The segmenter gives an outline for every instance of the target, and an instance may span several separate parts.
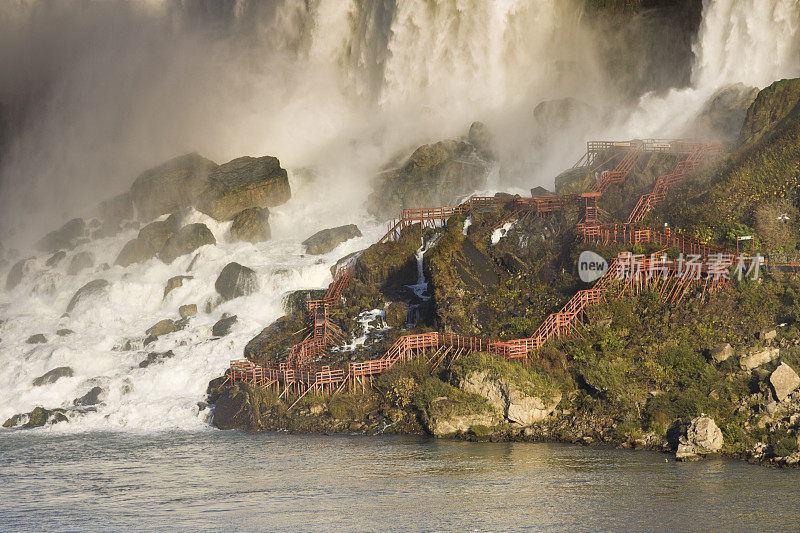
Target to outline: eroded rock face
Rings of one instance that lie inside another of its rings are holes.
[[[744,370],[751,370],[769,362],[775,359],[779,356],[779,348],[764,347],[766,348],[755,348],[740,357],[740,367]]]
[[[225,266],[215,282],[215,290],[226,300],[230,300],[239,297],[251,294],[259,290],[259,285],[257,276],[255,271],[236,262],[232,262]]]
[[[41,386],[55,382],[63,377],[71,377],[74,375],[74,371],[70,367],[64,366],[52,369],[41,376],[32,381],[33,386]]]
[[[267,208],[253,207],[242,211],[235,216],[230,230],[233,240],[255,243],[265,241],[271,239],[271,229],[269,223],[269,217],[270,213]]]
[[[679,444],[676,453],[676,458],[680,460],[691,460],[707,454],[719,452],[723,445],[723,436],[721,431],[714,421],[714,420],[708,417],[697,417],[691,421],[686,429],[686,434],[679,437]]]
[[[775,82],[758,93],[755,99],[748,109],[740,132],[739,143],[746,144],[755,142],[768,132],[794,109],[800,100],[800,79],[786,79]]]
[[[754,87],[748,87],[741,83],[736,83],[717,90],[706,102],[703,107],[694,118],[686,131],[688,137],[702,139],[728,141],[737,139],[748,109],[758,94],[758,89]]]
[[[78,303],[87,298],[105,291],[110,284],[104,279],[97,279],[92,281],[91,281],[79,289],[72,298],[69,303],[66,310],[68,313],[73,311],[78,304]]]
[[[782,362],[774,372],[770,375],[769,380],[773,392],[778,402],[782,402],[788,398],[792,393],[800,387],[800,376],[788,365]]]
[[[38,249],[44,252],[53,253],[61,249],[71,249],[75,247],[79,239],[85,236],[86,232],[86,224],[84,220],[80,218],[76,218],[69,221],[57,230],[51,232],[41,239],[37,245]]]
[[[265,425],[265,420],[269,415],[274,403],[268,393],[261,388],[244,383],[238,383],[225,389],[216,401],[214,411],[213,424],[220,429],[233,429],[256,430],[262,429]]]
[[[194,153],[175,158],[163,164],[142,173],[134,182],[131,189],[130,195],[139,219],[146,221],[167,213],[171,213],[195,204],[207,183],[207,179],[211,171],[217,168],[216,163]]]
[[[352,224],[338,227],[321,230],[302,242],[307,254],[313,255],[319,255],[327,253],[333,250],[340,244],[352,238],[361,237],[362,234],[356,225]]]
[[[280,167],[279,159],[270,156],[258,157],[241,157],[219,166],[209,176],[208,183],[197,206],[199,210],[217,220],[231,220],[236,214],[253,207],[271,207],[283,204],[290,199],[291,193],[286,170]]]
[[[190,253],[204,245],[216,245],[216,239],[208,227],[201,223],[194,223],[183,227],[174,234],[168,239],[159,253],[159,257],[164,263],[169,264],[173,262],[176,258]]]
[[[475,426],[493,427],[502,422],[502,417],[491,409],[481,412],[470,411],[470,406],[459,410],[458,402],[445,398],[441,398],[433,401],[425,414],[424,422],[427,429],[434,437],[450,437],[460,433],[465,433]]]
[[[561,393],[557,392],[550,398],[545,399],[525,394],[518,385],[505,379],[495,379],[486,371],[472,372],[459,385],[461,389],[467,392],[483,396],[496,410],[504,415],[508,421],[524,426],[528,426],[544,420],[550,415],[561,400]]]

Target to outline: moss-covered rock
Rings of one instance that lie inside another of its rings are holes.
[[[213,424],[220,429],[241,429],[255,431],[270,425],[269,419],[273,416],[273,411],[281,409],[282,405],[278,401],[276,395],[261,388],[244,383],[238,383],[225,389],[216,401],[213,420]]]
[[[751,144],[769,133],[795,109],[800,101],[800,79],[784,79],[773,83],[768,87],[758,92],[753,102],[747,110],[746,115],[739,137],[740,144]]]

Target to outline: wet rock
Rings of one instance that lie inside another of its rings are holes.
[[[138,368],[145,368],[153,364],[162,362],[167,359],[174,357],[174,352],[171,350],[164,352],[152,352],[148,353],[145,359],[139,363]]]
[[[67,269],[67,275],[77,275],[81,271],[87,268],[91,268],[94,264],[94,255],[87,251],[82,251],[73,256]]]
[[[723,436],[721,431],[712,418],[707,417],[699,417],[692,420],[686,428],[686,434],[679,436],[679,441],[678,448],[676,452],[676,458],[683,461],[696,459],[700,456],[718,452],[721,450],[723,443]]]
[[[62,367],[57,367],[47,372],[41,376],[32,381],[33,386],[41,386],[53,383],[64,377],[71,377],[74,375],[74,371],[68,366],[64,366]]]
[[[271,239],[271,229],[269,223],[269,217],[270,213],[267,208],[253,207],[242,211],[235,216],[230,230],[233,240],[255,243],[265,241]]]
[[[264,427],[276,402],[270,394],[261,388],[244,383],[237,383],[221,392],[215,404],[213,424],[220,429],[233,429],[258,430]]]
[[[62,250],[59,250],[52,255],[46,262],[46,266],[52,268],[57,266],[66,256],[66,252]]]
[[[96,386],[91,389],[84,395],[80,397],[73,400],[73,405],[78,406],[92,406],[101,403],[100,397],[104,392],[102,388],[98,386]]]
[[[197,209],[217,220],[231,220],[236,214],[252,207],[271,207],[283,204],[290,199],[291,193],[286,170],[280,167],[280,161],[276,157],[265,156],[259,158],[241,157],[219,166],[209,175],[208,184],[202,193]]]
[[[133,203],[130,192],[126,192],[104,201],[100,203],[99,209],[100,215],[104,222],[105,229],[104,234],[111,232],[108,236],[112,236],[118,232],[123,220],[129,220],[133,219]]]
[[[197,305],[195,304],[188,304],[186,305],[181,305],[179,308],[179,314],[183,320],[184,319],[192,316],[196,316],[198,312]]]
[[[212,326],[212,335],[215,337],[222,337],[227,335],[230,331],[234,324],[237,322],[238,318],[236,315],[232,315],[228,316],[224,316]]]
[[[11,268],[7,276],[6,283],[6,290],[8,291],[12,290],[20,284],[24,276],[33,270],[35,263],[35,258],[32,257],[23,259],[15,263]]]
[[[351,224],[343,226],[321,230],[301,243],[305,248],[306,253],[312,255],[319,255],[327,253],[333,250],[340,244],[352,238],[363,236],[356,225]]]
[[[195,205],[207,183],[207,179],[211,171],[218,167],[215,163],[195,153],[191,153],[173,159],[159,166],[143,172],[133,183],[130,194],[139,218],[143,220],[150,220],[166,213],[172,213],[186,207]]]
[[[468,141],[476,150],[480,156],[487,160],[492,160],[496,158],[494,147],[494,140],[492,135],[488,128],[484,123],[476,121],[471,124],[468,134]]]
[[[178,331],[180,328],[178,323],[169,319],[164,319],[151,326],[146,332],[147,336],[145,340],[145,345],[152,343],[161,336]]]
[[[710,350],[709,355],[710,359],[717,363],[720,363],[728,359],[734,355],[734,351],[730,344],[726,343],[720,343]]]
[[[170,237],[158,254],[159,258],[166,264],[170,264],[178,257],[190,253],[204,245],[216,245],[216,240],[208,227],[201,223],[194,223],[183,227]]]
[[[78,240],[86,234],[86,225],[84,220],[80,218],[76,218],[67,222],[59,229],[49,233],[37,243],[37,248],[43,252],[54,253],[61,249],[73,249],[77,244]]]
[[[58,329],[56,332],[57,335],[62,337],[67,336],[74,334],[74,330],[63,328],[65,329]]]
[[[39,406],[29,413],[15,415],[4,422],[3,427],[16,427],[22,424],[22,427],[27,429],[69,421],[66,415],[66,410],[57,408],[49,410]]]
[[[47,339],[45,335],[40,333],[39,334],[35,334],[29,337],[26,341],[27,344],[39,344],[46,343]]]
[[[251,294],[259,290],[259,285],[257,275],[253,270],[238,263],[232,262],[225,266],[215,282],[215,290],[222,296],[224,300],[231,300],[235,298]]]
[[[148,241],[136,238],[129,241],[125,244],[115,260],[115,264],[123,267],[127,267],[133,264],[144,262],[156,256],[157,251]]]
[[[592,176],[587,167],[577,167],[562,172],[555,177],[555,187],[556,193],[560,195],[581,193],[587,190],[591,185],[593,180]]]
[[[169,278],[167,282],[165,287],[163,296],[164,298],[173,290],[177,288],[182,286],[184,281],[193,279],[193,276],[186,276],[180,275]]]
[[[788,365],[782,362],[770,376],[769,381],[773,392],[778,402],[782,402],[788,398],[790,394],[800,387],[800,376]]]
[[[779,348],[774,348],[766,347],[764,348],[755,348],[740,357],[740,367],[744,370],[751,370],[769,362],[775,359],[779,356]]]
[[[487,154],[492,143],[484,141],[482,133],[484,128],[476,126],[471,139],[479,144],[473,144],[469,138],[448,140],[420,146],[406,159],[398,158],[387,163],[385,170],[378,175],[373,182],[373,190],[368,199],[368,212],[382,220],[395,215],[403,208],[448,204],[452,199],[472,192],[483,187],[493,165]]]
[[[758,89],[754,87],[748,87],[741,83],[736,83],[719,89],[713,94],[709,98],[691,122],[686,131],[688,137],[712,140],[729,141],[736,140],[746,116],[748,107],[752,104],[758,93]]]
[[[32,294],[44,296],[50,296],[55,294],[58,285],[62,280],[64,276],[62,273],[53,271],[42,271],[37,273],[33,279],[32,289],[31,290]]]
[[[79,303],[89,297],[98,295],[106,290],[110,283],[103,279],[96,279],[86,284],[79,289],[72,298],[69,303],[66,310],[68,313],[72,312]]]
[[[169,239],[179,228],[175,223],[176,219],[168,219],[163,221],[154,221],[140,229],[137,238],[148,243],[154,250],[161,250]]]

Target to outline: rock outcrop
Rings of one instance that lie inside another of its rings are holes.
[[[216,245],[216,239],[208,227],[201,223],[194,223],[183,227],[176,232],[170,237],[159,252],[158,256],[164,263],[169,264],[173,262],[176,258],[190,253],[204,245]]]
[[[212,330],[212,335],[215,337],[222,337],[228,335],[231,329],[238,319],[237,315],[228,315],[223,317],[213,325]]]
[[[257,275],[253,270],[238,263],[232,262],[225,266],[218,277],[215,283],[215,290],[226,300],[231,300],[235,298],[251,294],[259,290],[259,285]]]
[[[73,400],[73,405],[82,407],[93,406],[102,402],[100,398],[104,391],[101,386],[95,386],[82,396]]]
[[[730,344],[726,343],[721,343],[712,348],[709,353],[709,357],[716,363],[720,363],[728,359],[734,355],[734,351]]]
[[[103,229],[103,234],[109,236],[118,232],[121,227],[121,221],[134,219],[134,207],[130,191],[121,194],[100,203],[99,207],[100,217],[104,220]]]
[[[291,193],[286,170],[281,167],[278,159],[270,156],[258,157],[241,157],[219,166],[210,175],[197,207],[202,212],[217,220],[231,220],[237,214],[248,208],[257,207],[273,207],[284,203],[290,199]]]
[[[748,109],[758,94],[758,89],[754,87],[748,87],[741,83],[737,83],[722,88],[716,91],[703,106],[686,130],[686,137],[701,139],[726,141],[735,140],[738,136]]]
[[[11,417],[3,423],[3,427],[7,428],[20,426],[26,429],[45,426],[61,422],[68,422],[67,411],[59,408],[53,409],[48,409],[38,406],[29,413],[18,414]]]
[[[773,83],[768,87],[760,91],[747,111],[745,119],[739,137],[739,143],[744,144],[753,143],[769,132],[788,115],[800,102],[800,79],[784,79]]]
[[[276,403],[273,397],[262,388],[243,383],[238,383],[225,389],[216,401],[214,411],[213,424],[220,429],[231,429],[258,430],[266,425],[266,420],[269,416]]]
[[[20,284],[25,275],[32,271],[35,265],[35,259],[31,257],[31,258],[22,259],[15,263],[10,269],[6,279],[6,290],[8,291],[12,290]]]
[[[271,239],[271,229],[269,223],[269,217],[270,213],[267,208],[255,207],[251,207],[240,212],[234,217],[230,232],[234,241],[241,241],[255,243],[265,241]]]
[[[502,422],[502,417],[490,409],[480,412],[472,411],[470,407],[463,405],[456,401],[446,398],[434,399],[424,416],[425,427],[434,437],[451,437],[458,434],[466,433],[478,427],[491,428]]]
[[[678,448],[676,452],[676,458],[680,460],[691,460],[696,459],[703,455],[719,452],[723,445],[723,436],[721,431],[712,418],[706,417],[699,417],[692,419],[686,428],[686,434],[679,436],[679,441]]]
[[[350,224],[343,226],[321,230],[305,240],[301,243],[305,248],[306,253],[312,255],[319,255],[327,253],[333,250],[340,244],[350,239],[363,236],[356,225]]]
[[[148,170],[139,175],[131,187],[130,196],[139,218],[144,221],[151,220],[163,214],[174,212],[186,207],[195,205],[201,193],[207,185],[207,180],[211,171],[218,167],[215,163],[195,153],[191,153],[173,159],[154,168]]]
[[[145,345],[152,343],[161,336],[181,330],[180,324],[175,321],[168,319],[164,319],[151,326],[146,332],[147,336],[145,340]]]
[[[459,383],[459,387],[466,392],[483,396],[496,411],[503,414],[508,421],[523,426],[528,426],[546,419],[555,409],[561,399],[561,394],[555,391],[550,398],[545,398],[526,394],[520,386],[508,379],[494,377],[487,371],[477,371],[469,374]]]
[[[745,354],[740,357],[740,367],[744,370],[751,370],[776,359],[779,355],[779,348],[765,347],[763,348],[753,348]]]
[[[86,268],[91,268],[94,264],[95,259],[92,253],[87,251],[82,251],[73,256],[67,269],[67,275],[76,275]]]

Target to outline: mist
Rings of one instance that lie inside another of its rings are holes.
[[[768,65],[745,81],[714,57],[728,51],[704,52],[696,36],[674,35],[675,42],[651,43],[659,14],[648,10],[626,23],[625,32],[585,11],[583,2],[549,0],[476,2],[465,10],[459,1],[434,3],[288,0],[265,3],[245,1],[150,2],[95,1],[43,2],[31,0],[3,4],[0,14],[0,121],[0,238],[31,239],[73,216],[90,215],[98,202],[127,189],[139,172],[178,154],[195,151],[220,163],[241,155],[275,155],[289,171],[313,166],[319,177],[314,187],[305,189],[310,203],[323,198],[357,210],[369,191],[369,178],[391,157],[425,142],[464,135],[473,120],[483,120],[494,134],[501,163],[500,187],[552,186],[553,177],[578,158],[588,137],[663,136],[664,118],[700,105],[714,86],[737,81],[766,84],[775,73]],[[796,7],[778,2],[761,11],[764,25],[780,19],[796,24]],[[578,112],[533,111],[543,102],[570,97],[581,103]],[[703,13],[735,20],[737,6],[704,6]],[[761,42],[761,50],[771,50],[778,38],[759,35],[741,39],[744,47]],[[773,64],[786,65],[795,45],[788,44]],[[706,17],[707,33],[722,31]],[[702,85],[702,95],[687,93]]]

